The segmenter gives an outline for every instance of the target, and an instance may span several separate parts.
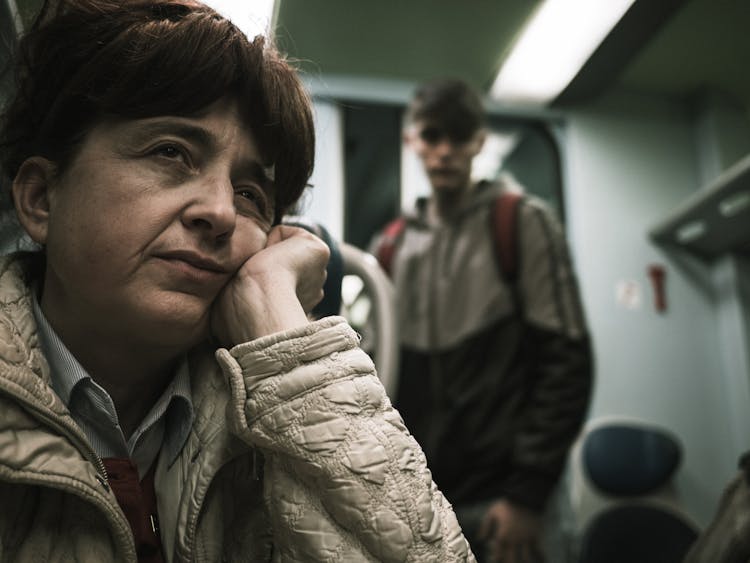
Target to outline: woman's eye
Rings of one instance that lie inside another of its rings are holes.
[[[241,189],[237,191],[236,190],[236,194],[248,200],[254,202],[258,202],[259,198],[258,194],[254,191],[249,189]]]
[[[186,152],[179,146],[172,144],[166,144],[155,148],[153,153],[159,156],[172,160],[178,160],[186,164],[188,163],[188,158]]]
[[[267,196],[258,188],[239,188],[235,190],[236,197],[237,195],[240,199],[240,206],[246,209],[251,208],[254,213],[259,213],[264,216],[268,210]]]

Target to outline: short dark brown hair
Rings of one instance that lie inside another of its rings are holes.
[[[11,180],[25,159],[38,154],[56,162],[60,172],[70,164],[87,133],[100,120],[108,117],[141,118],[162,115],[192,115],[225,95],[237,99],[242,118],[253,133],[265,164],[275,164],[276,200],[276,221],[299,198],[312,172],[314,157],[314,129],[310,101],[294,68],[261,35],[250,41],[236,26],[210,8],[195,0],[47,0],[35,21],[19,43],[15,59],[15,92],[0,117],[0,163]]]
[[[458,137],[468,138],[486,124],[486,114],[480,96],[471,86],[462,80],[451,78],[441,78],[426,82],[418,86],[407,110],[407,122],[412,123],[422,121],[426,121],[443,129],[447,132]]]

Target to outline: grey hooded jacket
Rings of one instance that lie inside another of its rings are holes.
[[[507,181],[476,184],[467,202],[449,220],[438,223],[428,214],[428,199],[419,200],[415,212],[406,215],[406,227],[396,247],[391,268],[397,297],[401,346],[399,379],[394,402],[424,450],[435,480],[452,504],[461,505],[502,497],[533,510],[542,510],[562,472],[569,449],[585,419],[593,380],[593,358],[582,305],[562,226],[544,202],[526,194],[516,212],[517,279],[514,284],[499,273],[490,220],[493,204],[503,190],[513,188]]]

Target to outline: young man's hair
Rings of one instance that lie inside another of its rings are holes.
[[[255,136],[264,164],[275,166],[276,222],[300,196],[312,172],[314,155],[314,129],[309,99],[293,67],[260,35],[251,41],[236,26],[210,8],[195,0],[47,0],[32,26],[20,41],[14,62],[15,90],[0,119],[0,164],[9,179],[14,178],[22,162],[35,154],[54,161],[60,173],[69,166],[87,133],[103,118],[133,119],[166,115],[190,116],[226,95],[236,99],[242,119]]]
[[[442,78],[420,84],[417,89],[407,111],[407,123],[425,122],[440,128],[453,137],[461,139],[468,139],[486,124],[486,114],[480,97],[475,90],[464,81],[450,78]]]

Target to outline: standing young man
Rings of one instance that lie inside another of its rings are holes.
[[[485,140],[485,115],[479,96],[461,81],[441,80],[421,85],[409,108],[405,139],[422,161],[432,189],[431,197],[418,200],[415,211],[401,220],[402,229],[386,229],[372,247],[392,276],[398,297],[401,340],[400,380],[395,401],[409,428],[424,449],[435,480],[452,503],[466,535],[479,559],[507,562],[540,560],[541,515],[564,467],[567,453],[586,415],[592,380],[592,360],[586,325],[562,228],[549,209],[539,200],[525,195],[513,212],[516,227],[505,230],[506,244],[515,249],[517,273],[513,281],[499,272],[495,237],[490,227],[495,201],[507,187],[501,182],[471,182],[471,164]]]

